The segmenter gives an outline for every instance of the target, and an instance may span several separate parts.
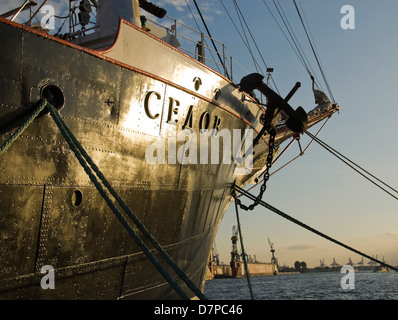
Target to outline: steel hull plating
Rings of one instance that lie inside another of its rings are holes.
[[[58,106],[64,120],[100,169],[124,200],[171,256],[199,288],[203,286],[209,251],[224,212],[230,200],[229,191],[234,179],[234,164],[148,164],[144,154],[149,145],[161,141],[173,130],[177,132],[185,126],[199,133],[199,115],[208,114],[209,123],[222,118],[222,128],[247,129],[247,122],[180,87],[101,58],[92,53],[2,20],[0,24],[0,38],[4,48],[1,52],[0,81],[0,134],[2,144],[23,120],[29,106],[43,95],[43,88],[54,86],[61,89],[65,103]],[[179,297],[171,288],[134,243],[97,191],[75,158],[50,116],[45,114],[38,117],[23,134],[0,158],[0,191],[1,265],[0,296],[4,299],[113,299],[122,298],[145,299],[171,299]],[[41,268],[46,265],[55,267],[55,289],[41,289]],[[165,119],[172,102],[180,108],[176,119]],[[176,150],[186,141],[176,141]],[[192,105],[194,114],[188,114]],[[187,289],[187,294],[193,297],[193,293]]]

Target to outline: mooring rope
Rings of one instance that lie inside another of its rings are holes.
[[[199,299],[206,300],[206,296],[200,291],[177,265],[151,234],[120,197],[88,155],[64,122],[55,107],[50,104],[44,97],[40,101],[38,106],[29,118],[3,145],[0,150],[4,150],[8,148],[29,125],[42,110],[47,106],[53,119],[79,162],[109,206],[130,235],[143,252],[171,286],[183,299],[189,299],[186,294],[161,264],[155,256],[151,253],[149,249],[123,216],[108,195],[92,171],[94,171],[108,190],[127,214],[131,218],[138,228],[149,240],[153,246],[157,249],[160,254],[179,276],[196,295]]]
[[[398,271],[398,269],[364,253],[349,246],[313,228],[294,218],[267,203],[260,199],[259,204],[273,212],[290,221],[318,235],[336,244],[356,253],[368,259],[376,262],[380,264],[393,270]],[[238,186],[235,185],[234,188],[242,194],[252,200],[256,199],[256,197]]]
[[[138,228],[147,238],[150,242],[158,251],[161,255],[166,261],[180,277],[187,285],[199,298],[204,300],[207,299],[203,294],[192,282],[186,275],[177,265],[168,254],[162,247],[159,242],[155,239],[144,225],[128,206],[121,198],[102,173],[92,160],[78,141],[71,132],[62,119],[58,114],[58,118],[75,145],[91,167],[103,183],[108,190],[130,218],[132,219],[134,223]]]
[[[252,300],[254,300],[254,296],[253,292],[250,278],[250,274],[248,268],[246,257],[246,255],[243,242],[243,238],[242,234],[240,221],[239,216],[239,212],[236,194],[235,189],[233,191],[233,196],[235,200],[234,202],[235,204],[236,217],[238,226],[238,230],[240,239],[242,255],[243,260],[245,269],[245,272],[251,297]]]
[[[46,100],[40,100],[40,101],[29,117],[27,119],[5,142],[4,144],[0,146],[0,155],[1,155],[10,147],[12,143],[16,141],[17,139],[23,132],[33,121],[40,113],[46,106],[47,104]]]
[[[305,131],[306,134],[325,149],[348,166],[359,174],[366,179],[388,194],[395,199],[398,200],[398,197],[387,190],[373,180],[366,176],[366,174],[376,180],[390,189],[396,193],[398,193],[398,191],[375,176],[345,156],[317,137],[313,135],[309,132]]]

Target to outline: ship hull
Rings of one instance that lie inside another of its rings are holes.
[[[148,163],[148,146],[158,150],[152,154],[158,156],[161,149],[166,152],[166,161],[172,159],[170,149],[184,148],[185,141],[171,141],[174,133],[187,129],[199,135],[200,126],[223,128],[248,129],[247,122],[190,89],[139,70],[116,63],[91,51],[2,20],[0,24],[0,38],[4,49],[1,53],[0,82],[0,100],[1,144],[23,121],[35,102],[47,94],[70,129],[121,197],[196,286],[203,289],[209,252],[219,224],[230,200],[230,187],[237,178],[234,174],[235,164],[165,163]],[[44,112],[36,119],[0,158],[1,264],[0,297],[7,299],[173,299],[178,296],[141,251],[115,216],[81,167],[49,114]],[[43,288],[43,266],[54,267],[55,290]],[[174,119],[169,110],[178,106],[178,113]],[[221,76],[214,74],[218,81],[226,82]],[[230,91],[239,91],[229,83]],[[189,297],[195,296],[190,290],[186,290]],[[184,290],[186,284],[177,279]],[[166,270],[175,276],[166,265]]]
[[[203,290],[211,247],[221,220],[231,200],[231,188],[234,183],[242,187],[251,181],[264,166],[268,153],[268,135],[263,136],[254,148],[252,163],[237,161],[234,151],[224,147],[237,145],[240,156],[246,153],[249,132],[259,133],[262,127],[260,120],[263,110],[254,100],[223,76],[150,34],[122,20],[114,45],[106,50],[98,51],[82,47],[0,18],[0,40],[3,46],[0,55],[0,144],[4,143],[27,118],[39,100],[44,97],[55,107],[66,124],[119,195],[180,268],[199,289]],[[180,297],[158,271],[129,235],[81,166],[49,113],[44,110],[0,157],[0,252],[1,256],[0,299],[176,299]],[[190,298],[196,296],[155,251],[150,249]],[[285,128],[279,128],[275,140],[278,144],[296,135]],[[208,139],[219,139],[217,149],[210,143],[201,145],[203,135]],[[321,115],[310,124],[322,120]],[[47,273],[53,267],[54,273]]]

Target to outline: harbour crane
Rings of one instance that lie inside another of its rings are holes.
[[[376,265],[377,263],[375,261],[371,260],[369,260],[368,264],[372,266]],[[372,258],[374,258],[374,255],[372,255]],[[377,256],[376,254],[376,258],[377,260]]]
[[[332,261],[331,267],[339,267],[340,266],[336,261],[334,257],[333,259],[333,263]]]
[[[269,238],[268,237],[268,242],[270,246],[272,257],[271,259],[271,263],[277,265],[277,260],[274,255],[275,251],[273,243],[271,242]]]
[[[278,273],[278,262],[274,255],[275,251],[273,243],[271,242],[269,238],[268,237],[268,242],[270,246],[272,256],[271,260],[272,268],[273,272],[272,270],[273,275],[277,275]]]
[[[232,231],[232,235],[231,239],[232,243],[231,258],[231,263],[232,261],[236,262],[239,261],[239,255],[237,247],[237,243],[239,239],[238,234],[237,226],[233,226]]]
[[[212,249],[212,259],[215,265],[220,265],[219,254],[217,250],[216,244],[214,241]]]

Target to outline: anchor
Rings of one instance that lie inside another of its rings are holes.
[[[307,114],[303,108],[299,107],[295,110],[290,106],[288,102],[291,98],[301,86],[301,82],[297,82],[295,85],[285,98],[283,98],[266,85],[263,81],[264,76],[258,73],[254,73],[242,78],[240,85],[240,89],[252,95],[253,91],[256,89],[266,96],[268,101],[267,106],[267,112],[261,117],[260,122],[264,125],[254,140],[254,145],[256,145],[265,132],[272,130],[275,126],[273,123],[275,116],[279,111],[283,111],[287,116],[288,118],[285,124],[291,130],[296,133],[301,133],[305,131],[307,127],[307,120],[308,122]]]

